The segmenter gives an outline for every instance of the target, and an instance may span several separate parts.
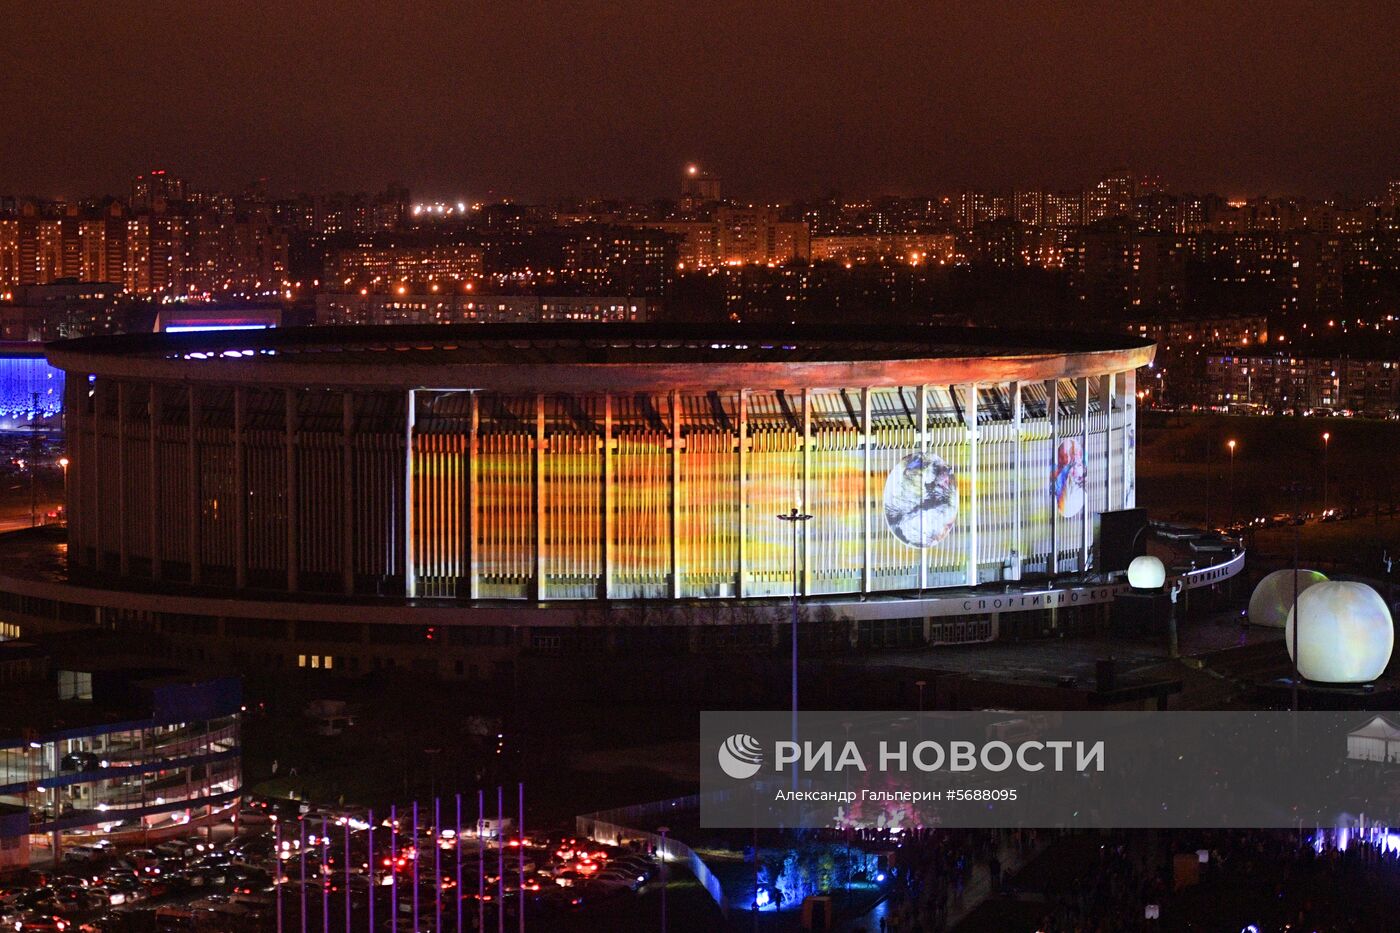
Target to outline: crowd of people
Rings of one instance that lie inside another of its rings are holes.
[[[981,901],[993,927],[1014,915],[1040,933],[1118,933],[1122,931],[1219,930],[1268,933],[1302,929],[1331,933],[1383,930],[1400,912],[1400,835],[1384,833],[1316,834],[1273,830],[1198,830],[1091,832],[954,830],[919,830],[903,836],[881,933],[939,933],[966,919],[969,929],[983,929],[974,910]]]

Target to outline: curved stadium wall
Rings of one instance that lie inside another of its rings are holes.
[[[1127,338],[941,329],[848,332],[622,325],[327,328],[227,334],[149,335],[78,340],[50,346],[50,359],[66,373],[70,567],[74,573],[254,590],[472,600],[643,600],[787,595],[795,588],[808,595],[892,593],[1091,568],[1097,514],[1135,504],[1135,369],[1151,361],[1152,344]],[[796,506],[814,517],[797,525],[776,519]]]

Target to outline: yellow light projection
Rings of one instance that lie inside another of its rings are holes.
[[[487,598],[615,599],[720,598],[806,594],[882,592],[963,585],[1028,573],[1074,570],[1091,557],[1095,516],[1131,496],[1131,427],[1121,381],[1106,377],[1050,383],[801,390],[552,399],[480,397],[482,420],[477,428],[436,430],[429,415],[419,414],[414,444],[413,547],[419,594]],[[814,517],[796,528],[776,518],[796,506]],[[1065,514],[1060,475],[1075,485],[1075,509]]]

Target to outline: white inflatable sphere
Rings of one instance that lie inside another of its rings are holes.
[[[1394,643],[1393,621],[1386,603],[1371,587],[1355,582],[1328,581],[1315,584],[1299,596],[1298,605],[1298,670],[1303,679],[1323,683],[1367,683],[1376,679],[1388,666]],[[1285,638],[1290,657],[1294,655],[1293,636],[1293,617],[1291,611],[1285,625]]]
[[[1261,580],[1251,595],[1248,606],[1248,619],[1251,624],[1260,626],[1282,628],[1292,608],[1294,594],[1293,569],[1273,571]],[[1328,578],[1318,571],[1299,569],[1297,573],[1299,595],[1308,588],[1318,583],[1327,582]]]
[[[1160,559],[1151,555],[1140,555],[1130,562],[1127,572],[1127,578],[1130,586],[1136,589],[1151,590],[1160,589],[1165,585],[1166,575],[1165,567]]]

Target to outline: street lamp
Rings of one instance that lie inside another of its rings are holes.
[[[1235,439],[1230,439],[1227,444],[1230,454],[1229,491],[1229,521],[1232,526],[1235,521],[1235,496],[1234,473],[1235,454],[1237,443]]]
[[[63,473],[63,513],[65,521],[67,517],[68,491],[68,468],[71,461],[65,456],[61,456],[58,461]]]
[[[659,854],[661,865],[661,933],[667,933],[668,918],[667,913],[668,857],[667,838],[670,828],[666,826],[660,826],[656,829],[661,838],[661,844]],[[755,850],[755,860],[758,854]],[[504,910],[504,904],[500,909]]]
[[[791,715],[792,739],[795,744],[798,739],[798,642],[800,563],[800,526],[814,517],[810,514],[804,513],[794,506],[789,513],[776,515],[779,520],[791,523],[793,531],[793,573],[791,607]],[[797,782],[797,770],[794,766],[793,775],[794,790]]]
[[[1330,448],[1330,432],[1323,432],[1322,437],[1324,445],[1323,470],[1323,512],[1325,517],[1328,510],[1328,497],[1329,488],[1328,479],[1328,455]]]

